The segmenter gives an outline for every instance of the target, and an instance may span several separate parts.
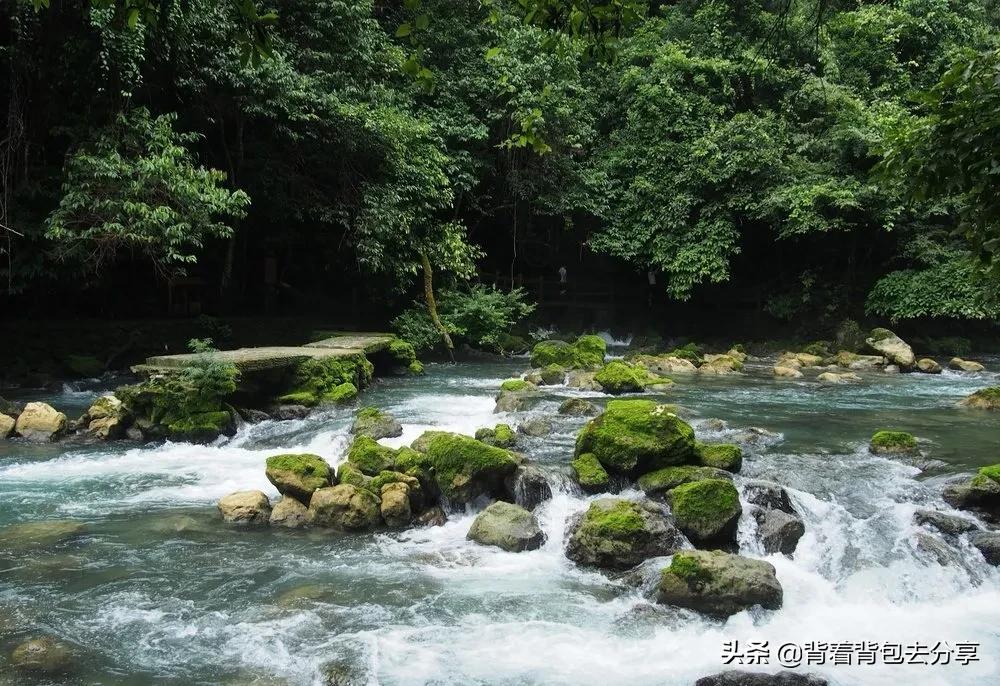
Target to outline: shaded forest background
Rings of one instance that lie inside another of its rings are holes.
[[[849,318],[933,325],[943,332],[992,330],[998,315],[994,270],[997,162],[999,5],[991,0],[736,0],[578,2],[567,0],[244,1],[180,0],[3,1],[0,55],[5,113],[0,154],[0,274],[5,319],[305,315],[351,326],[380,326],[422,297],[425,259],[440,298],[459,297],[503,291],[522,285],[540,323],[679,331],[824,333]]]

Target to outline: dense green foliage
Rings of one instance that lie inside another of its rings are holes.
[[[680,0],[664,4],[637,0],[476,0],[322,1],[98,0],[82,3],[13,0],[2,5],[9,28],[0,47],[7,107],[0,161],[0,266],[10,294],[57,283],[66,291],[77,287],[80,267],[92,272],[88,287],[106,287],[138,261],[151,259],[168,275],[202,275],[223,306],[238,298],[249,309],[273,291],[303,303],[305,290],[339,304],[346,288],[396,312],[419,295],[421,304],[397,317],[395,328],[421,351],[441,345],[442,332],[426,309],[436,288],[441,327],[463,342],[500,350],[511,327],[531,312],[517,275],[551,275],[570,259],[592,255],[606,274],[655,274],[657,297],[687,300],[733,281],[763,310],[788,322],[812,315],[833,323],[858,314],[861,301],[877,317],[995,319],[999,313],[989,293],[1000,280],[997,198],[998,17],[994,0],[894,0],[874,2]],[[278,272],[265,288],[259,278],[268,259]]]

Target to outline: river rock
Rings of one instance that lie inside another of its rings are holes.
[[[384,484],[381,488],[380,514],[386,525],[393,528],[401,528],[409,525],[412,519],[413,509],[411,503],[409,484],[402,482]]]
[[[594,391],[599,391],[602,389],[595,379],[595,372],[579,370],[573,370],[567,376],[566,383],[567,387],[581,390]]]
[[[506,478],[514,473],[522,460],[509,451],[489,445],[466,436],[443,432],[427,432],[427,439],[419,438],[412,445],[424,447],[423,455],[419,457],[420,465],[430,470],[442,495],[454,506],[462,506],[480,497],[499,499],[505,495],[504,485]]]
[[[650,501],[633,501],[615,498],[602,498],[592,502],[586,511],[575,516],[568,525],[569,536],[566,552],[568,558],[580,565],[609,569],[629,569],[649,558],[671,554],[682,545],[682,538],[666,513],[661,507]]]
[[[267,457],[265,474],[268,479],[282,495],[294,498],[305,504],[309,502],[314,491],[330,485],[335,479],[333,470],[327,462],[317,455],[307,454],[285,454]]]
[[[679,357],[669,355],[637,355],[628,358],[630,362],[641,367],[652,374],[661,375],[684,374],[692,374],[697,372],[697,366],[690,361]]]
[[[82,418],[82,423],[88,433],[104,440],[112,440],[123,436],[127,427],[128,413],[122,402],[115,395],[105,395],[98,398],[88,409]]]
[[[817,376],[817,381],[825,385],[838,385],[852,383],[857,383],[862,381],[861,377],[852,372],[839,373],[833,372],[825,372]]]
[[[0,529],[0,551],[21,551],[33,548],[42,548],[54,546],[71,540],[85,533],[85,527],[83,523],[71,520],[44,520],[12,524]]]
[[[978,532],[969,536],[969,542],[981,552],[988,563],[995,566],[1000,566],[1000,533],[996,532]]]
[[[521,411],[527,409],[534,394],[534,386],[529,390],[501,390],[496,397],[496,404],[494,409],[494,413],[505,413]]]
[[[763,481],[751,481],[744,487],[744,497],[750,503],[766,509],[773,509],[796,515],[797,513],[786,490],[782,487],[774,483]]]
[[[732,352],[724,354],[709,354],[704,356],[703,364],[698,368],[698,372],[705,375],[724,376],[741,374],[743,370],[743,359]]]
[[[775,365],[773,369],[773,375],[777,378],[802,378],[803,374],[797,369],[793,367],[781,365]]]
[[[553,429],[553,425],[551,419],[544,417],[534,417],[521,422],[518,426],[518,433],[531,437],[542,437],[551,433]]]
[[[641,392],[645,386],[646,371],[621,360],[612,360],[596,373],[594,378],[604,392],[615,395]]]
[[[593,453],[584,453],[574,457],[571,463],[571,467],[577,483],[585,492],[596,493],[608,490],[610,483],[610,477],[608,473],[598,460]]]
[[[492,428],[482,428],[477,430],[475,434],[475,439],[490,445],[502,448],[512,448],[516,442],[516,437],[514,432],[508,424],[501,423]]]
[[[945,534],[955,535],[972,531],[979,529],[979,525],[972,520],[962,517],[948,514],[935,510],[921,508],[914,511],[914,521],[918,524],[932,527]]]
[[[931,558],[938,564],[942,566],[949,566],[958,564],[959,560],[954,551],[941,539],[924,531],[919,531],[914,534],[912,543],[914,548],[925,556]]]
[[[965,360],[959,357],[955,357],[950,360],[948,367],[953,370],[973,373],[985,371],[985,367],[978,362]]]
[[[274,407],[271,411],[271,416],[278,421],[287,421],[300,420],[306,418],[311,412],[310,408],[304,405],[294,404],[281,404]]]
[[[507,495],[514,503],[528,510],[533,510],[543,502],[550,500],[552,496],[552,491],[544,472],[534,465],[520,465],[514,473],[505,479],[505,487]]]
[[[271,506],[267,495],[258,490],[251,490],[232,493],[220,499],[217,506],[225,521],[231,523],[254,525],[262,525],[268,523],[271,513]]]
[[[989,410],[1000,410],[1000,386],[992,386],[977,391],[961,401],[962,406],[978,409]]]
[[[674,555],[670,566],[662,571],[656,600],[660,603],[694,610],[710,615],[724,618],[756,605],[773,610],[781,607],[783,598],[782,588],[775,576],[775,568],[769,563],[719,551],[694,551],[684,550]]]
[[[739,446],[731,444],[703,443],[699,441],[696,445],[696,454],[698,463],[703,466],[715,468],[738,474],[742,467],[742,451]]]
[[[312,525],[348,531],[357,531],[371,529],[380,523],[380,498],[370,491],[347,484],[341,484],[337,486],[317,489],[312,495],[309,506],[309,520]]]
[[[599,410],[592,402],[582,398],[569,398],[560,405],[557,412],[562,415],[575,416],[592,416],[598,414]]]
[[[846,368],[855,371],[874,371],[886,365],[886,358],[880,355],[862,355],[847,351],[839,351],[836,357],[836,362],[839,367]]]
[[[638,485],[648,497],[662,497],[669,491],[683,484],[710,479],[723,479],[732,480],[732,474],[722,469],[706,466],[683,465],[672,467],[668,467],[645,474],[638,479]]]
[[[809,674],[804,674],[788,671],[784,671],[771,674],[759,672],[751,672],[739,670],[731,670],[700,678],[695,682],[695,686],[828,686],[828,680]]]
[[[945,487],[942,494],[945,501],[954,508],[972,511],[989,520],[1000,523],[1000,464],[981,468],[977,475],[967,482],[950,484]]]
[[[347,460],[349,464],[361,471],[365,475],[374,477],[385,471],[393,470],[397,457],[396,451],[380,444],[374,439],[365,435],[360,435],[355,438],[348,452]]]
[[[735,541],[736,532],[742,509],[737,490],[731,481],[723,479],[708,479],[680,485],[667,493],[667,500],[670,505],[677,526],[694,544],[721,545]]]
[[[531,512],[517,505],[501,501],[490,505],[476,517],[466,537],[483,545],[496,546],[511,553],[538,549],[546,539],[536,519]]]
[[[40,402],[29,402],[18,417],[15,426],[15,430],[18,435],[29,440],[42,442],[55,440],[65,432],[67,427],[67,418],[65,414],[57,411],[48,404]]]
[[[806,531],[802,519],[795,515],[776,509],[755,508],[754,516],[758,526],[758,535],[764,550],[768,553],[781,553],[790,556],[795,550],[799,541]]]
[[[435,506],[427,509],[418,516],[415,523],[420,526],[443,526],[447,521],[447,516],[442,507]]]
[[[872,437],[869,446],[869,451],[874,454],[883,455],[919,455],[919,450],[917,442],[914,436],[908,432],[883,430],[875,433]]]
[[[539,379],[539,385],[559,385],[564,383],[567,371],[565,367],[557,364],[550,364],[536,372]]]
[[[8,438],[13,434],[16,423],[16,419],[5,414],[0,414],[0,441]]]
[[[913,370],[916,360],[911,347],[889,329],[877,328],[872,331],[866,342],[869,347],[886,358],[891,364],[895,364],[903,371]]]
[[[602,414],[592,420],[581,430],[576,443],[576,456],[591,453],[609,473],[634,477],[661,468],[696,461],[694,432],[690,425],[678,417],[673,407],[648,400],[610,400]]]
[[[916,366],[917,371],[926,374],[941,374],[943,370],[940,364],[934,360],[929,358],[923,358],[917,361]]]
[[[11,654],[11,664],[19,671],[26,673],[40,675],[51,675],[65,673],[73,670],[74,664],[72,652],[66,645],[50,637],[45,636],[27,640],[16,647]]]
[[[386,438],[402,436],[403,427],[397,419],[388,413],[374,407],[366,407],[359,410],[351,429],[351,433],[357,435],[364,435],[376,440]]]
[[[295,498],[290,496],[285,496],[280,499],[271,512],[269,519],[270,525],[280,527],[292,529],[304,527],[308,522],[308,509],[305,505]]]

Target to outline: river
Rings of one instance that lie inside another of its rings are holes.
[[[999,374],[877,375],[858,386],[825,387],[808,380],[774,380],[763,363],[741,377],[684,379],[659,397],[682,406],[700,438],[741,440],[746,456],[738,486],[753,477],[785,484],[807,527],[793,558],[762,554],[747,516],[740,529],[740,553],[770,560],[784,589],[784,608],[773,612],[742,612],[724,623],[653,603],[625,580],[578,568],[562,555],[566,520],[589,500],[570,486],[568,465],[582,418],[557,417],[554,435],[521,439],[520,449],[549,474],[555,497],[537,511],[548,542],[539,550],[516,555],[466,541],[474,513],[455,515],[442,527],[362,535],[227,528],[219,519],[214,502],[231,491],[255,488],[277,495],[264,476],[264,459],[275,452],[313,452],[337,464],[345,452],[354,408],[329,409],[299,421],[256,424],[212,445],[59,444],[36,446],[0,441],[0,524],[69,518],[86,524],[85,536],[46,549],[0,550],[0,634],[48,633],[73,644],[81,665],[74,684],[319,684],[324,664],[341,661],[361,669],[373,685],[690,685],[697,677],[721,671],[724,641],[768,641],[773,648],[785,642],[978,643],[978,661],[965,665],[812,666],[807,669],[843,685],[1000,683],[1000,574],[964,541],[949,543],[953,560],[945,566],[913,547],[913,509],[928,505],[951,511],[939,498],[946,479],[999,461],[1000,415],[958,409],[955,401],[997,380]],[[575,394],[603,401],[602,395],[549,386],[529,414],[494,415],[494,397],[501,381],[524,370],[525,360],[428,365],[425,377],[381,380],[362,395],[362,403],[380,406],[402,421],[405,435],[384,442],[402,446],[430,427],[468,433],[504,420],[514,425],[530,414],[554,414],[560,401]],[[866,441],[879,428],[907,429],[920,438],[925,455],[937,461],[929,470],[869,454]],[[76,417],[102,389],[93,384],[35,396]],[[15,641],[0,637],[6,655]],[[746,433],[752,425],[769,433]]]

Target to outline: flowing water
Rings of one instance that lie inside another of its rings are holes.
[[[230,491],[255,488],[277,495],[264,476],[264,457],[279,451],[313,452],[339,463],[346,449],[352,409],[333,409],[293,422],[264,422],[214,445],[29,445],[0,441],[0,524],[71,518],[86,525],[84,535],[54,546],[0,550],[0,642],[4,656],[23,637],[45,632],[71,643],[81,663],[73,684],[322,684],[324,665],[341,662],[363,671],[370,684],[511,685],[691,684],[698,676],[721,671],[724,641],[768,641],[772,649],[785,642],[979,643],[978,661],[967,665],[810,666],[837,684],[1000,684],[1000,575],[963,539],[949,539],[947,566],[914,547],[913,509],[922,506],[942,507],[940,485],[956,474],[998,461],[998,416],[955,408],[956,400],[997,380],[997,374],[870,376],[861,386],[822,387],[808,380],[775,381],[764,366],[740,378],[684,380],[663,397],[686,411],[700,438],[741,441],[747,457],[737,484],[759,477],[785,484],[807,527],[793,558],[761,554],[748,516],[740,529],[741,553],[771,561],[784,588],[784,607],[776,612],[743,612],[723,622],[649,602],[643,588],[572,565],[562,553],[566,520],[589,502],[568,482],[568,464],[581,419],[558,418],[553,436],[522,440],[523,451],[550,475],[555,497],[537,511],[548,540],[541,550],[515,554],[478,546],[464,538],[475,513],[453,515],[444,527],[365,535],[233,529],[222,524],[213,504]],[[423,378],[382,380],[364,394],[363,403],[382,406],[404,422],[405,434],[386,443],[400,446],[430,427],[467,433],[502,420],[516,424],[528,415],[493,415],[494,397],[501,380],[524,369],[524,361],[431,365]],[[879,427],[909,430],[921,438],[924,454],[936,461],[927,470],[867,453],[867,440]],[[73,416],[82,412],[99,389],[70,389],[44,398]],[[530,414],[551,414],[568,395],[601,396],[553,386]],[[752,669],[779,670],[774,654],[769,665]]]

